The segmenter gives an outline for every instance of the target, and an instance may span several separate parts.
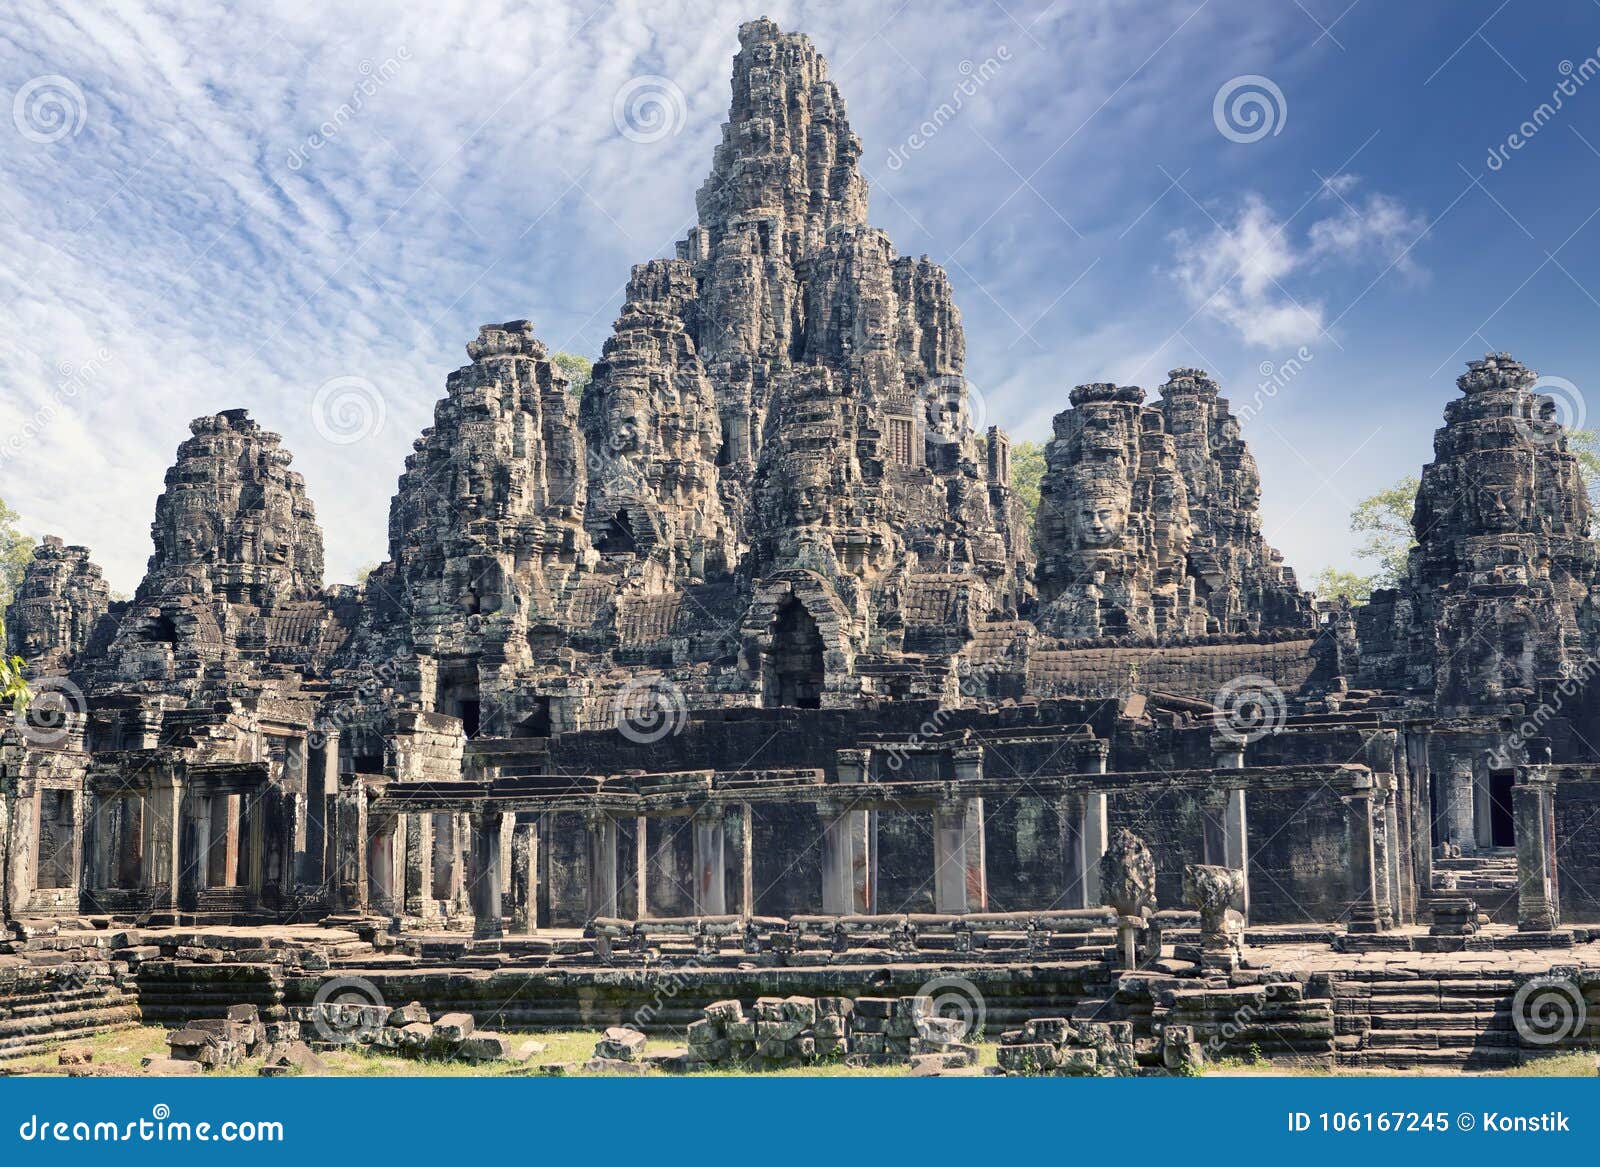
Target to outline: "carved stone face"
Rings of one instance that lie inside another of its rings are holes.
[[[174,562],[178,564],[192,564],[210,562],[216,547],[215,525],[211,516],[196,506],[180,506],[174,509],[170,523],[169,545]]]
[[[281,565],[288,562],[290,549],[287,542],[272,524],[264,523],[261,528],[259,538],[260,552],[264,564]]]
[[[1079,546],[1100,547],[1112,544],[1121,538],[1127,520],[1127,505],[1125,501],[1107,494],[1083,499],[1075,515],[1075,535]]]

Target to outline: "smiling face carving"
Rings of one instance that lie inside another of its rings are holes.
[[[1084,499],[1075,513],[1075,529],[1076,541],[1080,547],[1102,547],[1110,545],[1120,539],[1125,528],[1127,517],[1127,501],[1107,493],[1103,492]]]

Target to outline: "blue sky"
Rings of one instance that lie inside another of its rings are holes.
[[[691,1],[402,4],[260,3],[243,10],[185,2],[64,7],[21,0],[0,30],[0,168],[0,491],[30,530],[88,544],[118,588],[131,591],[143,569],[155,496],[190,417],[244,405],[294,451],[326,530],[330,583],[384,556],[387,507],[405,456],[480,323],[530,317],[550,347],[598,356],[632,263],[667,254],[687,225],[725,113],[737,25],[764,8]],[[1172,366],[1201,365],[1223,381],[1263,471],[1265,531],[1306,579],[1324,565],[1359,567],[1345,520],[1354,501],[1421,467],[1464,361],[1503,348],[1560,383],[1573,421],[1600,380],[1600,74],[1600,0],[1486,2],[1005,0],[815,3],[765,0],[764,14],[811,37],[829,59],[864,147],[873,218],[906,254],[925,254],[949,268],[968,334],[968,371],[988,419],[1020,438],[1043,438],[1074,384],[1108,379],[1154,389]],[[662,133],[622,134],[612,107],[636,77],[667,96]],[[1271,131],[1213,116],[1216,95],[1242,77],[1263,77]],[[349,440],[317,410],[350,386],[380,405]],[[1564,80],[1562,108],[1507,145]]]

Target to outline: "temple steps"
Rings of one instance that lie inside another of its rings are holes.
[[[1338,975],[1329,982],[1335,1018],[1335,1063],[1337,1067],[1375,1070],[1428,1069],[1484,1070],[1518,1065],[1541,1052],[1524,1042],[1516,1027],[1511,1007],[1519,982],[1512,976],[1441,972],[1423,979],[1360,979]],[[1587,1034],[1574,1035],[1577,1044],[1583,1044]]]

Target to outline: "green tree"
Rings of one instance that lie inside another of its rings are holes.
[[[570,381],[569,390],[580,397],[592,377],[593,362],[580,355],[564,352],[557,352],[552,358],[553,362],[566,374]]]
[[[1342,599],[1353,605],[1367,603],[1374,586],[1374,576],[1336,569],[1332,567],[1324,567],[1311,582],[1311,589],[1319,599]]]
[[[7,641],[7,634],[3,614],[0,612],[0,704],[10,704],[15,715],[21,717],[32,695],[25,678],[26,664],[22,657],[4,652]]]
[[[1025,509],[1031,529],[1035,523],[1040,499],[1042,477],[1046,469],[1043,443],[1028,441],[1016,441],[1011,444],[1010,455],[1011,486]]]
[[[20,515],[0,500],[0,617],[10,604],[17,589],[21,584],[26,569],[32,558],[35,545],[34,539],[21,533],[18,524]],[[0,638],[0,649],[4,648],[4,640]]]
[[[1581,475],[1593,509],[1590,534],[1592,538],[1600,538],[1600,431],[1583,429],[1567,431],[1568,448],[1577,458]]]
[[[1412,520],[1419,479],[1412,474],[1401,479],[1390,487],[1360,501],[1350,516],[1350,530],[1365,537],[1355,551],[1358,557],[1376,562],[1377,570],[1371,578],[1371,587],[1395,587],[1404,578],[1410,550],[1414,544]]]

